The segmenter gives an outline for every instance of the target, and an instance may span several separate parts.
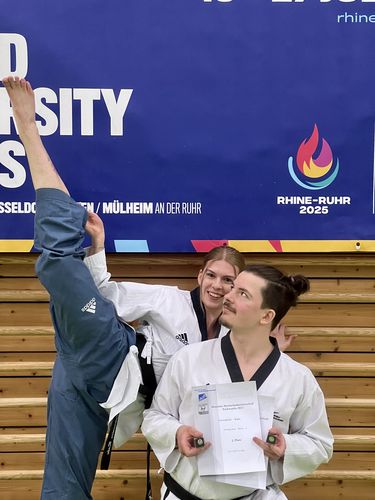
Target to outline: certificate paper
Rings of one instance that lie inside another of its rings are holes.
[[[205,441],[210,442],[211,446],[202,454],[197,457],[199,474],[203,476],[212,476],[265,471],[266,467],[263,450],[252,441],[252,436],[262,436],[260,414],[256,386],[255,381],[243,382],[192,387],[195,426],[203,433]]]
[[[206,476],[206,479],[211,479],[209,480],[258,489],[265,489],[267,484],[267,470],[259,472],[253,472],[238,474],[231,474],[211,476]],[[261,427],[261,437],[263,441],[266,441],[269,429],[272,427],[274,410],[274,398],[269,396],[258,396],[258,400],[260,413]],[[268,458],[264,457],[266,470],[268,466]]]

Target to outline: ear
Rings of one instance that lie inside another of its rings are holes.
[[[260,324],[265,325],[271,324],[274,318],[276,313],[275,312],[273,309],[266,309],[263,314],[260,320]]]
[[[200,269],[199,274],[198,272],[197,282],[198,280],[198,284],[200,287],[203,279],[203,269]]]

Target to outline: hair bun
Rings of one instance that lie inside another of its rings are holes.
[[[289,276],[290,282],[291,285],[296,292],[298,296],[310,290],[310,284],[309,279],[302,275],[291,275],[293,276]]]

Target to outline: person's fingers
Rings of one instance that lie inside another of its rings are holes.
[[[271,434],[277,435],[279,437],[283,434],[281,430],[277,427],[276,426],[272,426],[269,430],[268,433]]]
[[[191,430],[190,431],[192,436],[197,438],[199,437],[203,437],[203,433],[192,427],[191,426]]]
[[[255,437],[253,437],[253,441],[261,448],[265,451],[268,450],[268,445],[262,439]]]
[[[202,453],[208,449],[211,445],[212,444],[208,442],[202,447],[197,448],[193,447],[191,451],[194,452],[194,456]]]
[[[192,446],[186,448],[185,451],[184,455],[189,457],[196,456],[202,453],[208,449],[211,445],[212,444],[207,442],[204,446],[199,448]]]
[[[298,336],[299,335],[294,334],[293,335],[289,335],[285,340],[285,344],[286,348],[290,347],[290,346],[293,342]]]
[[[276,332],[281,335],[285,334],[286,329],[285,325],[284,325],[280,323],[276,328]]]
[[[191,426],[181,426],[177,431],[176,435],[177,445],[180,453],[188,457],[195,456],[201,453],[207,449],[210,445],[210,443],[205,443],[204,447],[194,447],[194,438],[203,437],[203,434],[195,428]]]
[[[253,440],[263,451],[265,456],[270,459],[272,460],[276,460],[280,458],[280,454],[277,452],[276,445],[271,445],[258,438],[254,437]]]

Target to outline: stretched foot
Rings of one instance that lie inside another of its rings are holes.
[[[3,84],[7,91],[12,105],[14,117],[20,138],[24,146],[27,156],[34,187],[35,189],[44,188],[52,188],[59,189],[69,194],[67,189],[57,172],[45,149],[40,137],[35,118],[35,99],[33,90],[29,82],[18,77],[8,76],[2,80]]]
[[[30,127],[36,126],[35,119],[35,99],[33,90],[29,82],[24,79],[20,79],[17,77],[10,76],[4,78],[2,82],[8,93],[12,106],[15,120],[17,125],[18,131],[20,135]]]

